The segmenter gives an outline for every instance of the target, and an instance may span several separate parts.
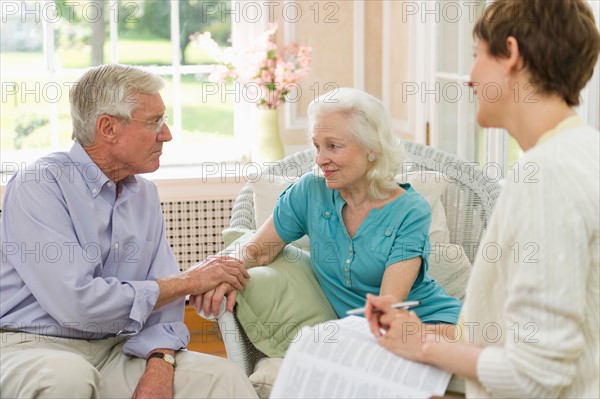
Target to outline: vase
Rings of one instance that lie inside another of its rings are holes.
[[[253,139],[253,143],[251,149],[251,157],[253,162],[272,162],[282,159],[284,155],[283,146],[279,133],[279,116],[278,109],[257,109],[255,135]]]

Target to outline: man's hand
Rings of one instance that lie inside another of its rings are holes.
[[[173,389],[174,367],[163,360],[159,358],[153,358],[147,361],[146,369],[137,386],[132,396],[134,399],[157,398],[173,398]],[[163,350],[164,352],[173,354],[175,352]]]
[[[191,267],[187,270],[176,275],[167,277],[157,280],[160,290],[160,294],[155,306],[156,309],[162,306],[186,295],[200,296],[213,290],[222,284],[228,284],[232,289],[239,290],[247,285],[246,279],[251,278],[241,261],[232,257],[224,256],[214,256],[201,263]],[[225,293],[230,293],[230,289],[224,290],[218,291],[222,298]]]
[[[204,262],[192,267],[185,272],[189,278],[193,281],[191,295],[202,295],[214,289],[223,283],[226,283],[237,290],[241,289],[247,285],[246,279],[250,279],[250,275],[243,265],[242,262],[235,258],[226,256],[211,256]]]

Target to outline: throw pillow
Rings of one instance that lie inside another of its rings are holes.
[[[413,173],[406,173],[398,176],[397,181],[404,183],[410,183],[413,188],[422,195],[429,204],[432,210],[432,220],[429,234],[432,247],[437,243],[449,243],[449,233],[445,211],[441,202],[441,197],[449,185],[447,178],[439,172],[433,171],[417,171]]]
[[[249,268],[251,278],[248,285],[238,293],[236,309],[237,318],[246,334],[255,347],[269,357],[283,357],[288,347],[301,327],[308,326],[338,318],[322,290],[312,270],[309,253],[289,244],[269,266]],[[224,254],[244,244],[252,237],[253,231],[234,229],[225,229],[224,236],[228,241],[237,234],[242,234],[225,249]]]
[[[230,245],[240,238],[239,242],[245,242],[249,241],[247,240],[256,232],[253,230],[241,228],[230,228],[223,229],[222,233],[222,237],[226,248],[222,253],[229,253],[234,248]]]
[[[253,191],[253,196],[255,223],[257,230],[272,214],[277,201],[281,193],[294,182],[298,181],[299,177],[268,175],[263,175],[258,179],[254,180],[249,183]],[[293,245],[310,252],[310,242],[308,237],[305,236],[296,241],[292,242]]]
[[[462,246],[456,244],[446,243],[438,243],[433,245],[429,258],[429,274],[448,294],[457,298],[462,301],[464,300],[466,285],[469,278],[472,266]]]

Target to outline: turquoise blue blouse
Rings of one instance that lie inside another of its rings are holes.
[[[444,290],[431,279],[427,271],[430,248],[428,233],[431,221],[431,210],[425,199],[408,184],[399,185],[406,191],[403,195],[379,209],[372,209],[353,237],[349,236],[342,219],[342,209],[345,203],[338,190],[328,189],[323,178],[308,173],[280,195],[273,214],[276,231],[282,240],[289,243],[307,234],[310,238],[312,267],[321,286],[338,316],[344,318],[347,310],[364,306],[366,293],[379,294],[383,275],[387,267],[396,263],[418,257],[422,257],[422,264],[417,278],[408,296],[408,300],[419,300],[422,304],[414,309],[423,322],[433,322],[456,323],[461,307],[459,300],[446,294]]]

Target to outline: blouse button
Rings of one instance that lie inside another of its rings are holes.
[[[385,236],[389,237],[389,235],[390,237],[392,233],[390,229],[387,229],[385,232]]]
[[[330,218],[330,212],[328,211],[324,211],[323,215],[328,218],[329,216]]]

